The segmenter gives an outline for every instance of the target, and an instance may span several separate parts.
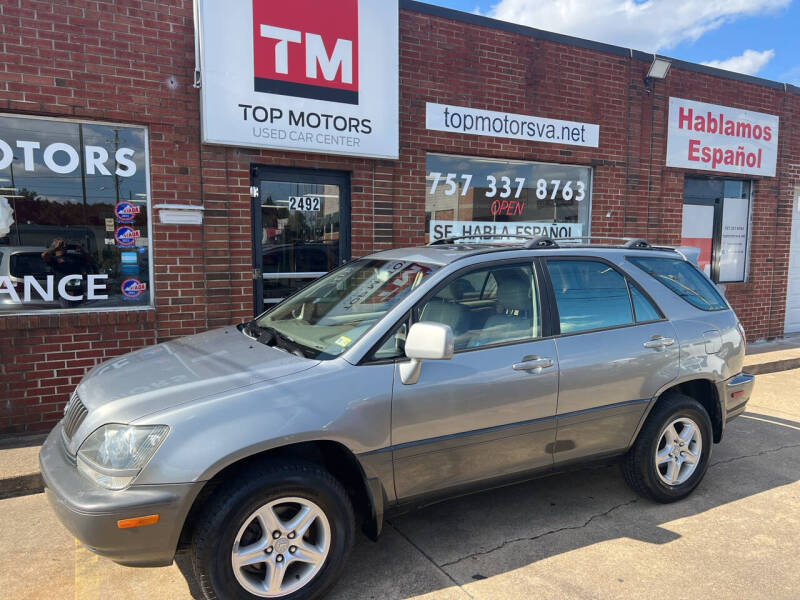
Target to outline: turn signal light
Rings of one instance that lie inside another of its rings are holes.
[[[117,523],[118,528],[123,529],[131,528],[155,524],[159,521],[159,514],[154,514],[145,516],[121,520],[120,519]]]
[[[736,398],[744,394],[744,390],[739,390],[731,393],[731,398]]]

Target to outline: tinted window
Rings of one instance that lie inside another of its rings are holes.
[[[644,322],[657,320],[661,319],[661,315],[655,307],[644,295],[637,287],[631,284],[629,287],[634,308],[635,316],[637,322]]]
[[[631,305],[625,280],[619,273],[607,264],[597,261],[548,259],[547,263],[556,298],[560,321],[561,333],[570,333],[629,324],[633,322]]]
[[[531,265],[519,265],[505,265],[479,269],[452,279],[418,310],[418,320],[447,324],[453,329],[456,350],[540,337],[539,303]]]
[[[726,303],[707,278],[690,263],[682,260],[656,257],[629,257],[630,261],[641,268],[693,306],[706,311],[726,309]]]
[[[11,254],[10,261],[10,276],[21,278],[27,275],[33,276],[37,278],[44,278],[53,272],[45,262],[40,253],[28,252]]]

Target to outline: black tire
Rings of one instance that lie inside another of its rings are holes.
[[[239,475],[224,482],[203,508],[192,532],[190,554],[193,571],[199,587],[207,600],[251,600],[261,598],[247,591],[236,579],[231,562],[231,552],[238,533],[247,518],[257,509],[270,501],[288,497],[297,497],[310,500],[323,510],[330,526],[331,536],[329,553],[322,567],[306,585],[293,593],[282,597],[288,600],[309,600],[322,597],[336,582],[352,548],[354,537],[354,516],[351,501],[341,483],[319,465],[302,461],[280,461],[254,467]]]
[[[690,494],[701,481],[708,467],[713,443],[712,425],[706,409],[698,402],[692,398],[679,393],[671,393],[660,400],[648,417],[635,442],[623,460],[622,469],[625,480],[632,489],[639,494],[660,503],[668,503],[683,499]],[[702,446],[698,463],[690,477],[679,485],[669,485],[660,478],[655,461],[655,457],[663,432],[668,425],[678,418],[690,418],[698,427],[702,436]]]

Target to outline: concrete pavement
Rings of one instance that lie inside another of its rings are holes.
[[[665,596],[672,600],[701,597],[799,598],[800,570],[795,567],[800,545],[800,370],[758,376],[747,414],[731,423],[723,443],[714,447],[711,467],[703,483],[689,499],[672,505],[657,505],[636,496],[625,485],[615,466],[568,473],[445,502],[391,520],[378,544],[360,537],[343,579],[328,598],[336,600],[425,598],[430,599],[470,598],[489,599],[546,598],[648,598]],[[107,598],[192,598],[192,591],[176,566],[154,569],[129,569],[95,556],[76,544],[51,513],[42,494],[0,500],[0,598],[73,598],[77,600]]]

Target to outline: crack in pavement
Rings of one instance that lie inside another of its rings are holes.
[[[567,526],[551,530],[532,536],[521,537],[503,541],[500,545],[486,550],[473,553],[458,559],[437,565],[442,569],[470,558],[489,554],[501,549],[509,544],[525,541],[534,541],[547,536],[565,531],[581,529],[587,527],[596,519],[607,515],[621,508],[628,506],[637,502],[639,498],[636,498],[614,506],[603,512],[595,514],[589,517],[583,524]]]
[[[607,515],[623,507],[636,503],[638,499],[634,499],[629,501],[616,505],[603,512],[591,515],[583,524],[567,526],[547,531],[533,536],[521,537],[503,541],[500,545],[489,549],[469,554],[460,558],[440,564],[436,563],[429,558],[438,567],[444,572],[444,568],[448,567],[473,557],[487,555],[501,549],[507,545],[519,542],[528,541],[535,541],[541,538],[566,531],[581,529],[590,525],[594,520]],[[725,464],[747,458],[755,457],[791,448],[800,447],[800,444],[790,444],[776,448],[763,450],[753,454],[738,456],[715,462],[710,464],[709,468],[722,464]]]
[[[781,451],[787,449],[800,447],[800,444],[789,444],[776,448],[763,450],[753,454],[738,456],[714,462],[709,465],[709,468],[722,464],[726,464],[747,458],[756,457]]]
[[[386,523],[389,525],[414,548],[440,572],[457,587],[469,598],[475,598],[467,590],[463,588],[461,584],[460,584],[438,564],[408,536],[403,532],[391,521],[387,519]]]

